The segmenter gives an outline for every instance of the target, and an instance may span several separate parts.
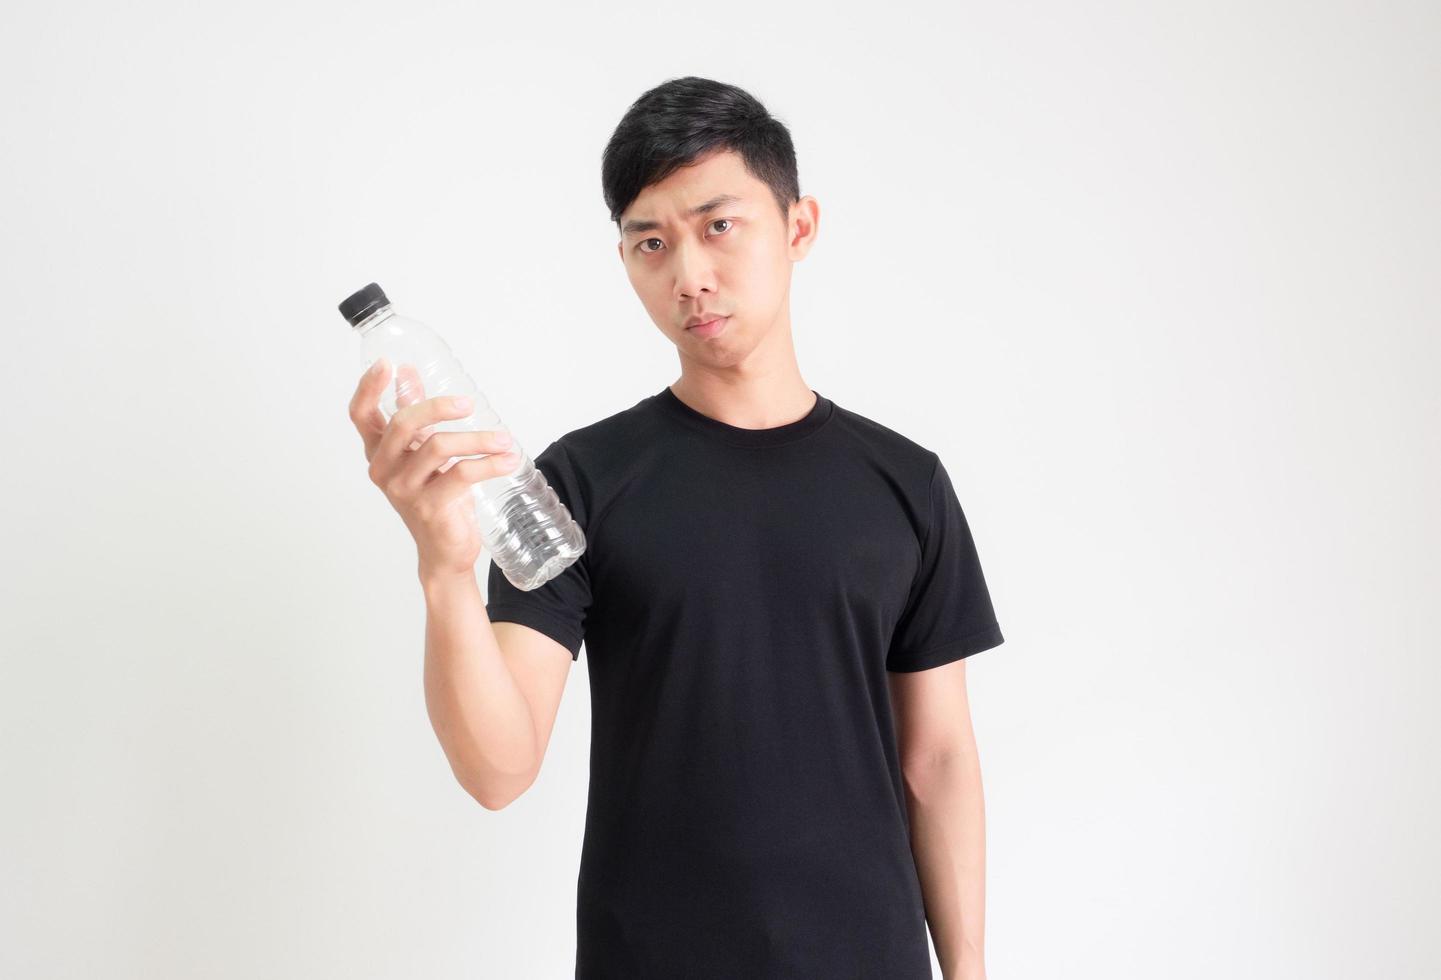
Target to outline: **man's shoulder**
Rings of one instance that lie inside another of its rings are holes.
[[[657,421],[654,396],[645,396],[626,407],[566,432],[553,440],[543,453],[546,457],[562,456],[568,464],[580,472],[596,477],[615,465],[636,457],[646,446],[655,442]]]
[[[860,450],[886,462],[892,468],[927,483],[938,461],[937,453],[901,432],[868,416],[836,404],[834,408],[837,426]]]
[[[577,518],[586,522],[614,496],[616,487],[624,485],[624,471],[629,462],[637,458],[646,443],[654,440],[654,424],[653,397],[648,396],[596,420],[568,431],[556,438],[534,458],[535,465],[544,472],[553,488]]]

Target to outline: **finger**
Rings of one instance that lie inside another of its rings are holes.
[[[396,404],[398,409],[421,401],[424,397],[424,387],[418,370],[414,364],[401,364],[396,374]]]
[[[396,476],[395,485],[403,494],[418,494],[427,482],[437,474],[444,474],[464,458],[484,454],[493,454],[519,451],[505,430],[437,431],[418,449],[399,464],[401,468]]]
[[[412,442],[406,447],[408,451],[414,451],[424,444],[429,437],[436,429],[436,423],[423,426],[414,432]]]
[[[437,507],[444,506],[470,491],[473,484],[508,474],[515,470],[520,461],[520,453],[515,452],[488,455],[481,458],[461,458],[444,473],[434,477],[422,491],[422,495],[427,498]]]
[[[391,419],[376,451],[376,455],[384,468],[400,464],[399,460],[413,444],[424,439],[417,440],[417,435],[423,426],[436,424],[443,421],[469,417],[474,407],[458,405],[452,396],[439,396],[421,401],[413,401],[414,393],[418,387],[418,378],[416,383],[412,383],[405,397],[411,399],[411,403],[399,408]]]
[[[413,447],[416,441],[413,434],[414,426],[406,425],[410,416],[405,410],[421,401],[424,396],[424,385],[418,370],[414,364],[401,362],[397,367],[394,380],[396,410],[386,426],[375,452],[382,457],[381,465],[389,467],[402,452],[395,447]]]
[[[382,357],[374,361],[359,380],[348,406],[348,413],[362,439],[367,459],[371,458],[384,433],[386,420],[379,407],[379,398],[389,378],[390,366],[387,360]]]

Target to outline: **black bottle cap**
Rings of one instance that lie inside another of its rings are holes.
[[[352,294],[339,304],[339,311],[353,327],[356,326],[377,310],[390,302],[378,283],[372,282]]]

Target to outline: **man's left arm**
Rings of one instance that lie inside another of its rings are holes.
[[[984,808],[979,759],[969,711],[964,658],[930,669],[888,674],[910,819],[912,851],[918,872],[928,923],[945,980],[984,980],[984,886],[985,852]]]

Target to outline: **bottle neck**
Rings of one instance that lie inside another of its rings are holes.
[[[380,307],[354,326],[362,335],[394,314],[390,303]]]

